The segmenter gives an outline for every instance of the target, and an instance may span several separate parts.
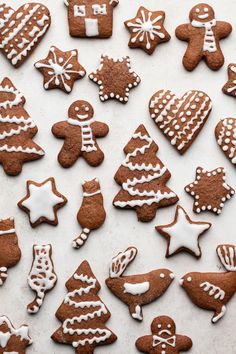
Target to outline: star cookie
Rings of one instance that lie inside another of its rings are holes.
[[[63,206],[67,203],[67,199],[61,194],[57,191],[55,181],[53,177],[51,177],[41,183],[38,183],[31,180],[27,180],[27,195],[20,201],[18,203],[19,208],[26,212],[28,214],[30,223],[33,228],[44,222],[56,226],[58,223],[57,210]]]
[[[129,98],[129,92],[132,88],[137,86],[141,82],[140,78],[131,68],[130,62],[130,58],[127,56],[117,60],[112,58],[102,54],[99,69],[93,72],[88,77],[99,86],[99,96],[101,101],[105,101],[109,99],[116,99],[124,104],[128,102]]]
[[[79,64],[78,59],[78,52],[76,48],[72,50],[64,52],[52,45],[46,58],[39,61],[35,63],[35,68],[37,68],[44,77],[44,88],[47,90],[51,89],[58,88],[62,90],[67,93],[71,92],[73,88],[75,80],[81,79],[85,76],[86,72],[84,68]]]
[[[236,163],[236,119],[234,118],[225,118],[220,120],[215,129],[215,136],[218,144],[224,153],[231,162],[231,163],[235,165]]]
[[[211,227],[211,223],[205,222],[198,222],[191,220],[185,210],[179,205],[178,205],[176,209],[174,220],[169,224],[156,226],[156,230],[163,236],[167,239],[168,243],[166,254],[166,258],[181,252],[185,251],[189,253],[197,258],[201,258],[201,251],[199,243],[199,237],[206,231]]]
[[[131,37],[128,45],[131,48],[140,48],[150,55],[154,52],[155,49],[158,44],[163,43],[169,41],[171,37],[164,27],[165,13],[162,11],[150,11],[141,5],[138,11],[135,18],[125,21],[124,24],[131,34]]]
[[[228,65],[228,79],[227,83],[223,86],[222,90],[226,95],[230,95],[231,96],[236,97],[236,64],[232,64],[232,63]]]
[[[227,200],[231,199],[235,192],[225,181],[226,177],[225,174],[225,170],[222,166],[211,171],[207,171],[201,167],[196,168],[196,177],[195,181],[185,187],[185,191],[193,197],[195,201],[193,207],[193,212],[199,213],[202,211],[210,211],[219,214],[221,213],[225,203]]]

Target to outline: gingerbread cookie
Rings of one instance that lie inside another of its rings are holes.
[[[174,220],[170,224],[164,225],[160,225],[156,226],[156,230],[163,236],[167,239],[168,244],[166,254],[166,258],[181,252],[185,251],[189,253],[197,258],[201,258],[201,250],[199,242],[199,237],[204,233],[211,227],[211,223],[191,220],[185,210],[179,205],[178,205],[176,209]]]
[[[102,54],[100,61],[100,65],[98,69],[90,74],[89,78],[99,86],[99,97],[102,102],[106,101],[110,99],[115,99],[124,104],[128,102],[129,98],[130,90],[135,87],[139,85],[140,81],[140,77],[131,69],[130,58],[127,56],[120,59],[113,59],[110,57]]]
[[[36,160],[40,158],[44,155],[44,151],[32,140],[37,133],[38,130],[35,124],[24,109],[25,99],[23,95],[19,92],[8,78],[4,78],[0,85],[0,126],[1,130],[0,137],[0,161],[6,174],[14,176],[17,175],[21,172],[23,163],[26,162]]]
[[[236,245],[219,245],[216,250],[220,260],[227,272],[210,272],[206,273],[194,272],[184,275],[180,282],[180,283],[194,304],[203,309],[214,311],[214,314],[212,318],[212,323],[216,323],[219,319],[223,317],[226,311],[226,305],[235,293],[236,291]]]
[[[58,161],[62,167],[67,168],[71,167],[77,160],[81,156],[86,160],[88,164],[95,167],[101,164],[104,159],[104,155],[97,143],[96,138],[105,137],[109,131],[107,124],[94,120],[94,110],[90,103],[80,100],[78,100],[71,104],[68,111],[68,120],[55,123],[52,128],[52,132],[54,136],[65,140],[58,157]]]
[[[32,344],[32,340],[29,335],[29,329],[27,325],[23,325],[16,329],[12,324],[8,317],[4,316],[0,316],[0,352],[3,354],[25,354],[26,352],[27,347]]]
[[[46,58],[39,61],[35,63],[35,67],[40,71],[44,78],[44,88],[47,90],[51,89],[58,88],[62,90],[66,93],[70,93],[72,91],[75,81],[84,77],[86,73],[85,69],[82,67],[78,61],[78,53],[77,49],[70,50],[64,52],[52,45]]]
[[[51,177],[41,183],[38,183],[31,180],[27,180],[27,193],[25,197],[18,202],[18,207],[28,214],[29,220],[32,227],[35,227],[45,222],[51,225],[56,226],[58,223],[57,211],[67,203],[67,199],[62,194],[57,191],[54,177]]]
[[[123,276],[124,272],[128,266],[135,258],[138,252],[135,247],[129,247],[123,252],[118,253],[112,260],[109,270],[109,278],[106,279],[106,284],[112,293],[128,306],[130,314],[132,318],[139,321],[143,320],[142,306],[150,303],[154,301],[164,294],[174,279],[173,273],[167,269],[158,269],[151,271],[148,273],[135,275]]]
[[[7,278],[8,274],[7,275],[8,269],[16,265],[19,261],[21,257],[21,251],[18,244],[18,238],[15,229],[14,218],[9,218],[0,220],[0,286],[3,285]]]
[[[103,203],[103,195],[102,195],[99,182],[97,178],[89,181],[85,181],[82,185],[83,189],[83,200],[80,208],[78,212],[77,217],[78,222],[82,228],[82,231],[79,236],[74,239],[73,244],[73,248],[80,248],[84,245],[88,238],[92,230],[96,230],[102,226],[106,218],[106,214]]]
[[[221,213],[226,201],[232,198],[235,193],[234,189],[233,189],[225,182],[226,178],[225,174],[226,172],[222,166],[211,171],[207,171],[201,167],[197,167],[196,172],[196,180],[185,187],[185,191],[189,194],[194,198],[193,211],[197,213],[204,211],[210,211],[219,215]]]
[[[209,68],[213,70],[218,70],[224,65],[224,57],[220,47],[220,40],[227,37],[232,32],[232,27],[228,22],[216,21],[214,11],[212,7],[205,3],[201,3],[194,6],[191,10],[189,15],[190,23],[180,25],[176,29],[176,35],[178,39],[188,42],[188,47],[183,58],[183,66],[189,71],[194,70],[202,59],[204,59]]]
[[[149,104],[149,109],[151,117],[155,122],[158,127],[180,154],[184,154],[194,141],[202,129],[208,118],[212,108],[212,102],[209,96],[204,92],[195,90],[189,91],[180,98],[176,97],[176,95],[169,90],[159,90],[151,97]]]
[[[115,197],[113,201],[115,207],[129,209],[135,209],[139,221],[151,221],[155,216],[158,208],[168,206],[174,204],[178,201],[177,195],[166,186],[166,184],[172,175],[156,155],[158,147],[148,133],[144,125],[140,125],[134,133],[131,139],[125,147],[124,151],[127,156],[115,175],[115,180],[121,187],[121,189]]]
[[[106,327],[106,323],[110,317],[110,312],[97,294],[100,289],[100,285],[93,273],[88,262],[84,260],[70,279],[66,283],[66,288],[69,290],[63,302],[56,312],[56,317],[63,324],[53,333],[52,338],[55,342],[72,345],[76,354],[93,354],[97,346],[112,344],[118,338],[110,329]]]
[[[178,354],[183,351],[188,351],[192,346],[192,340],[188,337],[184,335],[180,335],[176,333],[176,325],[172,318],[165,316],[158,316],[152,321],[151,328],[152,335],[146,335],[137,339],[136,344],[137,349],[142,352],[150,354]]]
[[[113,13],[114,7],[118,5],[119,1],[120,0],[64,0],[65,4],[68,9],[68,19],[70,35],[74,37],[101,38],[108,38],[112,36],[113,24]]]
[[[5,4],[0,5],[0,49],[13,66],[17,68],[26,60],[41,41],[49,28],[51,21],[50,13],[47,7],[39,3],[29,3],[21,6],[15,12],[12,8]]]
[[[227,95],[231,96],[236,97],[236,64],[229,64],[228,67],[228,79],[227,83],[223,86],[222,91]]]
[[[29,286],[32,290],[36,292],[36,296],[34,300],[27,306],[27,309],[30,314],[34,314],[38,312],[42,305],[46,293],[55,287],[57,281],[57,277],[55,272],[53,263],[52,258],[52,245],[33,245],[33,261],[31,269],[28,278],[28,282]]]
[[[236,135],[236,119],[234,118],[225,118],[221,120],[220,120],[215,129],[215,135],[217,142],[226,156],[235,166],[236,163],[236,139],[235,141]]]

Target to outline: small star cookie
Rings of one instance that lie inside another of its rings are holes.
[[[35,68],[37,68],[44,77],[44,88],[47,90],[51,89],[58,88],[62,90],[67,93],[71,92],[73,88],[75,80],[81,79],[85,76],[86,72],[84,68],[79,64],[78,59],[78,53],[77,49],[70,50],[64,52],[52,45],[46,58],[39,61],[35,63]]]
[[[223,86],[222,90],[226,95],[230,95],[231,96],[236,97],[236,64],[231,63],[231,64],[228,65],[228,79],[227,83]]]
[[[166,258],[181,252],[181,251],[185,251],[189,253],[197,258],[201,258],[201,251],[199,243],[199,237],[206,231],[211,227],[211,223],[198,221],[198,222],[191,220],[185,210],[179,205],[178,205],[176,209],[174,220],[169,224],[156,226],[156,230],[163,236],[167,239],[168,243],[166,254]]]
[[[27,180],[27,193],[25,197],[20,201],[18,203],[19,208],[26,212],[28,214],[30,223],[33,228],[44,222],[56,226],[58,223],[57,210],[62,207],[67,203],[67,199],[60,193],[56,189],[55,179],[52,177],[41,183],[38,183],[31,180]]]
[[[210,211],[219,214],[221,213],[225,203],[227,200],[231,199],[235,192],[226,182],[225,170],[222,166],[211,171],[208,171],[199,166],[196,170],[196,177],[195,181],[185,187],[185,191],[193,197],[195,201],[193,207],[193,212],[199,213],[202,211]]]
[[[88,77],[99,86],[99,94],[100,100],[104,102],[109,99],[116,99],[124,104],[128,102],[129,98],[129,91],[134,87],[138,86],[141,80],[139,76],[131,69],[130,60],[128,56],[116,60],[106,55],[102,55],[101,57],[99,69],[93,72]]]
[[[150,55],[154,52],[155,49],[158,44],[163,43],[169,41],[171,37],[165,29],[163,24],[165,19],[165,13],[162,11],[150,11],[141,5],[138,11],[135,18],[125,21],[124,24],[131,34],[131,37],[128,45],[131,48],[140,48]]]

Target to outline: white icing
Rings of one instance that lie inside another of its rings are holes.
[[[27,344],[31,344],[32,342],[31,338],[29,336],[29,331],[28,326],[24,325],[23,325],[17,329],[14,328],[11,323],[9,319],[5,316],[1,316],[0,319],[0,326],[4,324],[6,324],[8,328],[8,330],[9,331],[5,332],[0,331],[0,348],[4,348],[3,349],[7,346],[8,342],[12,336],[14,336],[19,337],[21,341],[25,340],[29,343]]]
[[[118,255],[113,258],[109,268],[109,274],[110,278],[117,278],[121,276],[129,264],[133,261],[137,254],[137,249],[133,247],[131,247],[122,252],[118,253]]]
[[[221,311],[218,315],[213,317],[212,320],[213,323],[216,323],[219,319],[223,317],[226,311],[226,307],[224,304],[221,309]]]
[[[236,270],[236,246],[232,245],[222,245],[217,248],[217,252],[221,262],[223,264],[227,271],[230,271],[235,272]]]
[[[138,305],[136,305],[135,310],[134,314],[133,312],[132,315],[133,318],[138,320],[141,321],[143,320],[142,311],[141,307]]]
[[[141,283],[124,283],[124,293],[128,293],[132,295],[140,295],[145,293],[149,290],[150,286],[150,283],[148,282],[143,282]]]
[[[101,190],[99,189],[95,192],[91,193],[83,192],[83,196],[86,197],[91,197],[101,193]]]
[[[85,21],[85,28],[86,36],[89,37],[97,36],[99,35],[98,24],[98,20],[96,19],[86,18]]]
[[[107,15],[107,11],[106,4],[93,4],[92,6],[94,16],[95,15]]]
[[[176,346],[176,335],[175,335],[168,337],[167,338],[156,335],[153,335],[153,339],[152,346],[155,347],[159,346],[159,344],[162,348],[166,348],[168,346],[175,348]],[[169,335],[171,331],[165,330],[159,332],[162,333],[168,332]],[[165,354],[166,352],[167,351],[162,351],[161,354]]]
[[[9,234],[15,233],[15,229],[13,227],[12,229],[4,230],[0,230],[0,236],[4,235]]]
[[[204,22],[193,20],[191,23],[192,26],[198,28],[204,28],[205,30],[204,40],[203,45],[203,51],[206,51],[212,53],[217,51],[216,41],[214,33],[212,28],[216,26],[216,20],[214,19],[208,22]]]
[[[0,29],[4,27],[4,26],[9,20],[14,13],[15,11],[13,9],[9,9],[7,13],[4,14],[4,18],[1,18],[0,21]]]
[[[45,154],[43,150],[36,150],[36,148],[28,148],[30,147],[24,148],[20,146],[17,147],[13,146],[9,146],[6,144],[0,147],[0,152],[7,152],[12,153],[10,152],[23,153],[32,154],[43,155]]]
[[[94,121],[94,119],[93,118],[89,120],[82,122],[72,118],[70,118],[67,120],[69,124],[73,125],[78,126],[81,128],[81,132],[82,144],[81,151],[87,152],[88,153],[93,151],[97,151],[97,150],[93,136],[91,125]]]
[[[36,33],[40,32],[40,31],[39,27],[35,26],[34,26],[32,30],[28,33],[30,37],[34,38],[32,37],[34,37]]]
[[[29,197],[22,202],[21,205],[27,208],[29,211],[30,223],[34,223],[42,217],[44,217],[51,221],[55,221],[55,216],[54,207],[58,204],[64,202],[64,198],[58,197],[53,191],[52,182],[53,181],[49,180],[41,186],[37,186],[33,184],[29,184]]]
[[[45,25],[45,21],[46,23],[49,19],[49,17],[45,14],[42,15],[44,16],[40,17],[42,18],[38,20],[37,23],[40,27],[43,27]]]
[[[86,9],[85,5],[74,5],[74,17],[84,17],[86,14]]]
[[[35,123],[31,120],[31,123],[30,121],[29,125],[20,126],[16,129],[11,129],[10,131],[6,131],[2,133],[0,133],[0,140],[4,140],[5,138],[12,137],[14,135],[18,135],[22,133],[20,132],[26,132],[28,129],[33,128],[35,127]]]
[[[0,86],[0,94],[1,92],[5,93],[9,93],[13,95],[14,97],[14,98],[10,100],[8,99],[5,101],[0,101],[0,108],[7,109],[8,107],[11,108],[20,104],[21,103],[22,103],[23,96],[18,90],[11,86],[5,85],[7,86]]]
[[[223,300],[225,296],[225,291],[223,290],[219,287],[214,285],[209,282],[206,281],[206,282],[201,283],[200,286],[204,291],[208,293],[209,296],[213,296],[215,300],[216,299]]]
[[[224,152],[227,152],[227,155],[233,164],[236,164],[236,120],[234,119],[227,118],[222,120],[219,124],[222,124],[222,128],[221,128],[218,136],[217,139],[218,144],[221,146]]]

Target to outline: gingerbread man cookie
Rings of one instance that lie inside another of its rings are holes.
[[[183,66],[189,71],[195,70],[202,58],[204,58],[208,67],[214,70],[220,69],[224,63],[224,57],[220,47],[220,40],[227,37],[232,32],[232,27],[228,22],[216,21],[214,11],[212,7],[204,3],[200,3],[192,8],[189,15],[190,23],[180,25],[176,29],[176,35],[178,39],[188,42],[188,47],[183,58]]]
[[[97,143],[96,138],[104,137],[108,134],[109,128],[105,123],[95,121],[93,117],[94,113],[93,107],[87,101],[77,100],[69,107],[68,114],[68,120],[55,123],[52,128],[52,132],[54,136],[65,140],[60,152],[58,156],[58,160],[62,167],[67,168],[72,166],[81,155],[86,160],[88,164],[95,167],[101,164],[104,158],[104,154],[101,150]]]
[[[135,343],[138,350],[144,353],[153,354],[178,354],[183,351],[188,351],[192,346],[192,340],[188,337],[184,335],[180,335],[176,333],[176,327],[175,323],[171,317],[165,316],[158,316],[152,321],[151,328],[152,335],[146,335],[137,339],[136,343]]]

